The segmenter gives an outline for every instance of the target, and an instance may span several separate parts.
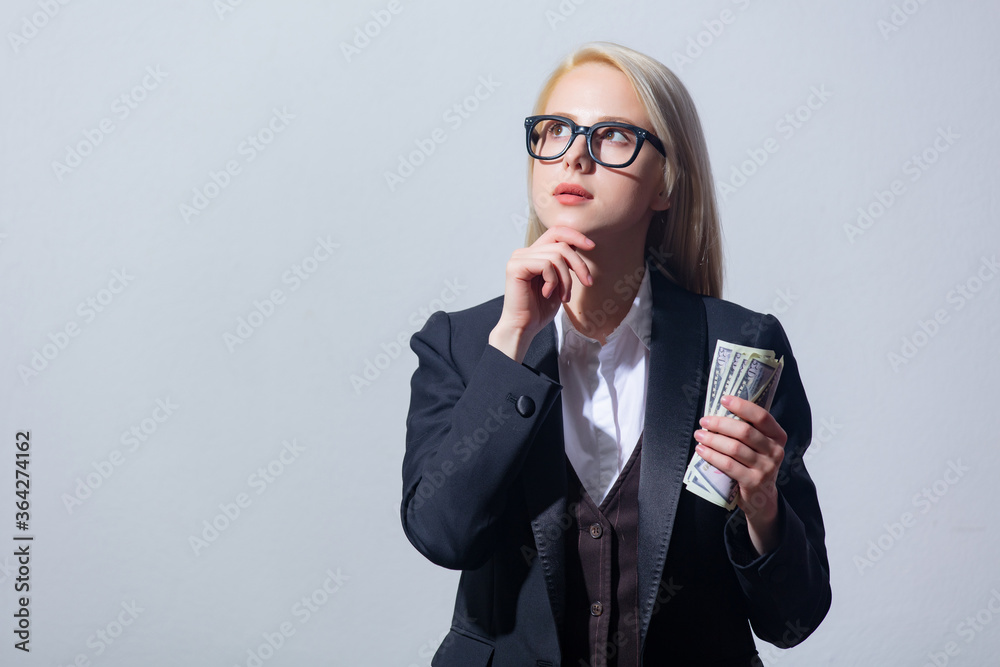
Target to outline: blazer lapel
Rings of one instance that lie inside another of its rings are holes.
[[[564,438],[563,434],[561,397],[557,397],[546,418],[540,425],[523,468],[526,502],[537,549],[537,557],[541,562],[551,606],[557,626],[561,628],[564,617],[565,583],[565,546],[563,540],[567,518],[567,480]],[[522,363],[558,382],[559,378],[558,357],[556,347],[556,330],[554,322],[550,323],[535,336]]]
[[[638,588],[641,625],[640,645],[644,645],[646,635],[658,593],[694,432],[697,425],[700,397],[705,387],[706,341],[707,336],[705,309],[700,297],[678,287],[651,264],[646,265],[651,274],[653,303],[647,393],[643,440],[640,462],[639,503]]]

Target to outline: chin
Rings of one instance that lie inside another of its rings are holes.
[[[594,228],[589,221],[569,212],[557,212],[553,215],[551,211],[544,215],[536,213],[542,225],[545,229],[549,229],[555,226],[565,226],[585,233]]]

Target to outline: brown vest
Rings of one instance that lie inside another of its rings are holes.
[[[638,496],[642,434],[634,450],[602,504],[597,506],[584,488],[568,459],[568,510],[572,523],[566,532],[566,612],[562,639],[564,667],[639,667],[639,624],[637,566],[638,544]]]

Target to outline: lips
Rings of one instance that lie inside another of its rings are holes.
[[[562,183],[558,185],[553,193],[554,196],[565,195],[573,195],[588,199],[592,199],[593,195],[579,185],[567,183]]]

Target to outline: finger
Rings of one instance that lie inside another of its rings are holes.
[[[784,431],[769,412],[762,407],[744,399],[729,395],[724,395],[720,401],[723,406],[743,420],[754,425],[757,429],[767,437],[784,442],[786,435]]]
[[[741,485],[747,483],[747,476],[750,468],[741,461],[733,457],[710,446],[706,442],[696,446],[696,451],[703,459]]]
[[[540,257],[549,264],[556,273],[558,277],[558,285],[554,286],[552,291],[558,289],[560,301],[569,301],[572,285],[572,280],[571,271],[563,252],[573,252],[564,244],[560,243],[550,247],[553,249],[540,253]],[[563,245],[563,249],[558,247]]]
[[[704,449],[713,456],[723,456],[739,464],[745,468],[752,468],[761,457],[760,453],[739,440],[705,430],[697,430],[694,436],[701,446],[697,449],[701,454]],[[715,465],[713,461],[703,455],[704,459]],[[721,466],[716,467],[727,472]]]
[[[588,266],[578,252],[577,248],[588,250],[595,247],[595,243],[582,233],[569,227],[557,226],[546,231],[531,247],[540,243],[547,243],[559,247],[566,261],[584,284],[593,286],[593,277]]]
[[[771,446],[771,441],[765,436],[752,424],[748,422],[727,417],[707,416],[699,420],[699,424],[708,431],[720,434],[741,442],[758,452],[765,453]]]
[[[540,274],[544,281],[541,291],[543,297],[548,298],[559,286],[558,274],[550,264],[544,264]]]
[[[538,276],[544,281],[540,291],[541,295],[547,299],[558,289],[561,297],[565,292],[565,285],[571,282],[569,270],[564,261],[561,254],[557,252],[547,252],[528,254],[523,251],[516,254],[509,264],[509,268],[514,278],[531,284]]]
[[[696,450],[703,459],[728,476],[739,485],[742,493],[752,493],[769,479],[773,480],[777,466],[765,456],[752,454],[750,459],[744,458],[741,454],[753,451],[732,441],[728,443],[722,442],[716,437],[711,444],[703,443],[696,446]],[[719,450],[730,446],[739,452],[734,455]]]
[[[557,225],[548,229],[537,239],[533,245],[541,243],[549,243],[557,241],[563,241],[572,245],[585,249],[591,249],[595,246],[595,242],[581,232],[570,227],[562,225]]]
[[[531,259],[551,263],[558,273],[560,280],[561,296],[564,301],[568,301],[573,281],[572,280],[571,272],[577,274],[583,282],[587,282],[585,276],[589,276],[589,269],[576,250],[563,241],[536,248],[532,247],[522,254],[522,259]],[[592,277],[589,283],[592,284]]]
[[[563,241],[556,246],[563,252],[564,259],[583,284],[590,286],[594,284],[593,277],[588,266],[577,250]]]

